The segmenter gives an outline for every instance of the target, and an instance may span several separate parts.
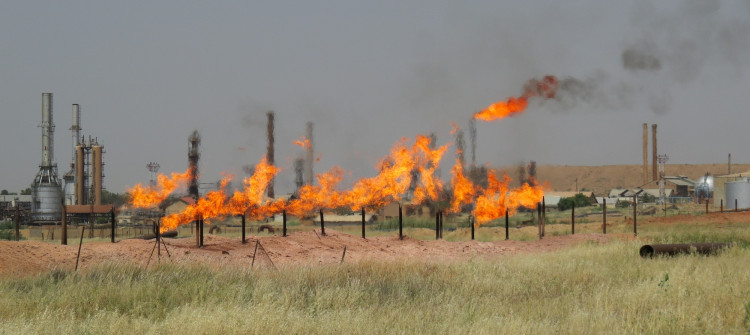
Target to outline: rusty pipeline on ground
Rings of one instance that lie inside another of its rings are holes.
[[[687,244],[653,244],[645,245],[640,248],[640,255],[645,258],[653,257],[659,255],[673,255],[694,252],[704,254],[710,254],[731,247],[734,243],[691,243]]]

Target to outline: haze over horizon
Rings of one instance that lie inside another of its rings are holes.
[[[55,158],[60,176],[68,171],[71,158],[71,103],[82,105],[82,135],[96,137],[105,149],[104,187],[119,194],[137,183],[148,183],[147,162],[159,162],[162,173],[187,170],[187,137],[197,128],[202,138],[200,167],[203,183],[216,182],[224,172],[235,175],[236,184],[244,176],[243,167],[256,164],[266,152],[265,112],[275,110],[276,164],[284,170],[276,179],[277,195],[294,190],[293,160],[303,150],[292,142],[304,135],[306,122],[313,121],[317,174],[337,165],[349,172],[344,182],[376,174],[374,166],[400,138],[436,132],[438,145],[452,143],[441,164],[443,180],[447,180],[453,160],[452,122],[465,129],[471,115],[495,102],[520,95],[527,80],[554,74],[563,84],[555,100],[532,99],[524,114],[492,122],[477,121],[477,163],[506,166],[534,159],[538,164],[583,165],[642,164],[642,123],[658,124],[659,153],[670,155],[669,164],[725,163],[730,152],[734,163],[750,162],[743,145],[750,105],[750,2],[734,0],[656,2],[544,1],[515,2],[473,1],[466,3],[423,1],[330,1],[322,4],[299,1],[181,3],[176,1],[109,3],[73,1],[12,2],[0,4],[0,78],[2,156],[0,188],[15,191],[29,187],[40,162],[41,92],[54,92]]]

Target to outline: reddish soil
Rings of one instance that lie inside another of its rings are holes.
[[[162,246],[160,261],[155,251],[150,261],[152,265],[159,261],[192,264],[202,264],[221,267],[280,267],[339,264],[346,246],[345,262],[357,262],[365,260],[387,261],[422,260],[429,262],[448,262],[466,260],[473,258],[488,258],[514,254],[552,251],[588,241],[606,243],[614,235],[586,234],[567,236],[551,236],[535,241],[506,241],[488,242],[468,241],[464,242],[424,241],[405,237],[403,241],[396,237],[378,237],[365,239],[328,229],[327,236],[320,236],[320,231],[296,233],[285,238],[280,236],[264,237],[250,237],[245,245],[239,239],[209,235],[204,238],[204,248],[196,248],[194,238],[163,239],[171,258]],[[2,241],[0,245],[0,276],[20,276],[37,274],[56,269],[74,270],[78,245],[64,245],[33,241],[10,242]],[[154,240],[148,241],[132,239],[120,241],[114,244],[101,242],[83,244],[79,268],[86,268],[112,261],[119,262],[123,261],[146,265],[155,245]],[[256,241],[260,242],[258,256],[253,264]]]

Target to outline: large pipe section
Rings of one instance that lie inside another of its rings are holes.
[[[645,245],[641,247],[639,252],[642,257],[652,257],[660,255],[672,255],[695,252],[702,254],[709,254],[732,246],[732,243],[693,243],[689,244],[657,244]]]
[[[82,143],[79,143],[76,147],[75,179],[76,180],[75,187],[75,203],[78,205],[82,205],[86,203],[85,201],[86,197],[85,193],[86,185],[86,179],[84,173],[84,148]]]
[[[41,166],[46,167],[51,166],[54,159],[53,156],[54,152],[53,148],[54,144],[54,130],[52,102],[53,98],[52,93],[42,93],[42,123],[38,126],[42,128],[42,159]]]
[[[62,195],[61,185],[57,173],[57,166],[54,162],[54,133],[53,110],[52,105],[53,97],[52,93],[42,93],[42,121],[39,126],[42,128],[42,158],[39,171],[35,177],[32,186],[32,220],[36,222],[58,222],[61,218],[61,205]]]
[[[103,167],[102,158],[103,148],[96,142],[92,147],[92,179],[91,183],[93,196],[93,205],[101,205],[103,175],[102,171]]]

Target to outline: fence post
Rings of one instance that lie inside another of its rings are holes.
[[[705,211],[707,215],[709,212],[709,200],[710,199],[706,198],[705,205]]]
[[[241,236],[241,244],[246,244],[246,213],[244,210],[241,216],[241,231],[242,229]]]
[[[537,219],[538,231],[539,239],[542,239],[543,235],[542,234],[542,228],[541,215],[542,217],[541,210],[541,202],[538,202],[537,205]]]
[[[472,216],[470,216],[470,222],[469,222],[471,226],[471,240],[474,240],[475,238],[475,232],[474,217]]]
[[[602,228],[603,234],[606,234],[606,227],[607,211],[607,207],[606,198],[604,198],[603,201],[603,223]]]
[[[720,212],[723,213],[723,199],[721,199],[720,202]]]
[[[283,210],[282,213],[282,231],[283,237],[286,237],[287,235],[287,219],[286,210]]]
[[[322,209],[320,209],[319,212],[320,216],[321,230],[321,235],[326,236],[325,230],[324,219],[324,215]]]
[[[399,204],[399,240],[403,240],[403,235],[402,214],[402,207],[400,203]]]
[[[361,218],[362,228],[361,226],[362,232],[362,238],[364,239],[366,238],[365,233],[365,211],[364,206],[361,210]]]
[[[440,230],[440,212],[438,211],[436,211],[436,232],[436,239],[437,241],[440,237],[439,228]]]
[[[61,227],[62,225],[61,240],[61,245],[67,245],[67,218],[66,205],[62,205],[62,220]]]
[[[115,242],[116,236],[115,238],[116,232],[116,221],[115,210],[114,205],[111,212],[111,243],[115,243]]]

